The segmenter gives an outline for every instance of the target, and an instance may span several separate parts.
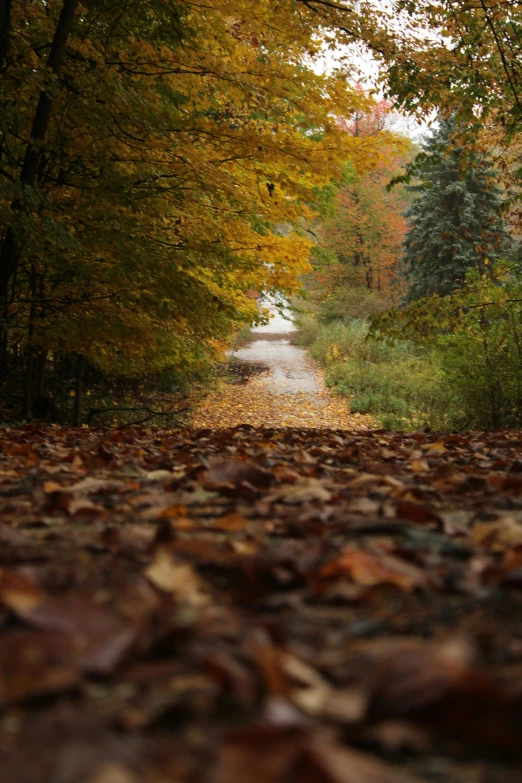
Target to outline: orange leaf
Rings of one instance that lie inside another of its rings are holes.
[[[383,553],[374,553],[366,550],[351,548],[346,548],[338,559],[325,565],[320,572],[321,576],[326,577],[348,575],[359,585],[372,586],[387,583],[393,584],[404,590],[409,591],[425,584],[426,578],[423,572],[416,567],[394,556]]]

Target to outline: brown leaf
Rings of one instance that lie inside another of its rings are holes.
[[[88,778],[84,779],[84,783],[140,783],[140,778],[126,766],[116,761],[109,761],[99,765],[95,770]]]
[[[380,483],[383,479],[381,475],[366,473],[361,473],[356,477],[350,480],[346,485],[351,489],[362,488],[376,484]]]
[[[461,685],[470,672],[472,664],[472,649],[464,639],[456,638],[442,643],[438,643],[417,639],[383,639],[372,642],[363,642],[356,647],[363,655],[368,654],[376,667],[375,672],[377,676],[373,686],[374,694],[371,708],[374,713],[380,716],[396,716],[407,715],[419,708],[439,702]]]
[[[327,502],[331,499],[332,495],[323,482],[317,479],[312,477],[299,480],[293,484],[284,484],[268,497],[268,501],[272,502],[279,500],[289,504],[298,504],[313,501],[320,501]]]
[[[522,525],[515,519],[511,517],[505,517],[493,522],[481,523],[477,523],[473,526],[472,533],[472,538],[474,542],[493,551],[505,551],[517,548],[522,546]]]
[[[425,754],[430,752],[431,746],[430,739],[426,731],[415,725],[404,721],[394,720],[388,720],[382,722],[367,730],[364,734],[364,739],[372,744],[377,746],[385,752],[394,754],[403,753]]]
[[[157,482],[168,483],[172,482],[175,477],[171,471],[161,469],[147,472],[145,477],[148,481]]]
[[[255,725],[228,734],[219,755],[217,768],[216,783],[238,783],[243,780],[252,783],[420,783],[418,778],[362,753],[336,744],[326,735],[304,729],[285,729],[263,725]]]
[[[427,582],[426,575],[418,568],[396,557],[383,552],[376,553],[361,549],[345,548],[339,558],[323,566],[319,575],[324,578],[339,576],[350,576],[357,584],[371,586],[386,583],[392,584],[406,591],[411,591],[418,587],[424,587]]]
[[[255,686],[252,674],[248,669],[237,660],[230,655],[222,651],[215,651],[206,655],[203,661],[203,665],[208,674],[219,682],[219,683],[224,690],[234,693],[243,706],[248,707],[253,706],[255,699]]]
[[[63,634],[75,650],[79,667],[87,671],[106,673],[113,670],[130,649],[135,637],[135,631],[108,610],[94,603],[89,597],[79,594],[66,594],[62,596],[53,596],[45,593],[33,582],[13,572],[2,571],[0,582],[0,595],[2,602],[18,616],[31,626],[46,631]]]
[[[438,515],[426,505],[412,502],[399,502],[396,509],[397,517],[421,523],[437,522],[439,519]]]
[[[105,446],[103,442],[100,442],[97,451],[99,456],[106,462],[110,462],[115,459],[114,454],[110,449]]]
[[[88,477],[68,487],[64,487],[61,489],[77,496],[83,496],[91,494],[97,494],[101,492],[116,491],[124,486],[122,482],[110,479],[99,479],[92,477]]]
[[[58,483],[54,481],[46,481],[43,485],[43,490],[45,494],[51,494],[55,492],[59,492],[62,490],[62,486]]]
[[[2,604],[17,614],[23,616],[33,611],[43,604],[46,598],[45,594],[36,583],[23,575],[14,571],[10,571],[3,568],[0,572],[0,600]]]
[[[91,501],[85,498],[80,498],[76,499],[73,499],[70,503],[67,510],[70,515],[75,517],[80,516],[86,516],[93,517],[102,515],[106,513],[105,509],[101,506],[95,504]]]
[[[271,474],[250,461],[244,460],[223,460],[218,462],[202,473],[199,480],[205,489],[214,490],[224,488],[236,489],[246,482],[252,486],[259,489],[267,489],[272,480]]]
[[[294,656],[287,653],[281,653],[281,665],[283,670],[288,676],[292,684],[292,689],[289,695],[290,700],[304,712],[312,716],[327,718],[348,724],[360,722],[365,715],[368,703],[367,697],[363,690],[356,688],[337,690],[332,686],[313,668]]]
[[[522,477],[514,475],[505,476],[504,474],[493,473],[488,475],[487,480],[488,486],[492,489],[499,492],[507,492],[511,491],[515,494],[520,494],[522,490]]]
[[[319,737],[307,745],[288,779],[289,783],[423,783],[420,779],[400,768],[390,765],[367,754],[334,743],[329,740]]]
[[[377,515],[380,507],[380,503],[367,497],[361,497],[351,501],[348,505],[348,511],[354,514],[373,515]]]
[[[63,635],[55,633],[44,633],[17,629],[3,635],[0,647],[0,704],[5,705],[17,703],[33,697],[69,689],[80,681],[80,673],[75,662],[75,652]]]
[[[162,547],[156,551],[153,561],[144,572],[145,575],[154,586],[163,591],[169,593],[178,600],[196,607],[200,607],[209,604],[209,597],[203,584],[193,566],[187,563],[176,561],[169,549]]]
[[[264,679],[266,686],[272,695],[284,697],[303,712],[311,716],[327,718],[348,723],[359,723],[366,713],[367,703],[366,693],[357,688],[337,690],[313,667],[291,654],[273,645],[263,632],[257,631],[248,639],[248,647]]]
[[[233,512],[213,521],[212,526],[213,529],[220,530],[224,532],[240,532],[244,531],[247,525],[247,521],[242,515],[237,512]]]

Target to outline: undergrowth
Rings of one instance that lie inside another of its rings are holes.
[[[315,318],[304,316],[299,321],[300,330],[296,339],[301,345],[309,347],[312,357],[325,368],[327,382],[336,392],[349,398],[352,412],[371,414],[386,429],[412,430],[421,428],[438,429],[452,429],[462,416],[459,400],[451,390],[440,353],[410,343],[368,339],[368,326],[364,320],[338,321],[322,324]]]

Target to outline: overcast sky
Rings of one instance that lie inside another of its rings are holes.
[[[353,83],[360,83],[366,90],[376,90],[376,99],[380,101],[384,96],[382,90],[377,83],[379,72],[378,63],[365,46],[361,44],[353,44],[349,46],[340,47],[336,52],[325,49],[323,55],[316,59],[312,67],[320,72],[329,72],[338,67],[346,67],[347,63],[351,65]],[[393,129],[408,136],[418,143],[422,140],[435,118],[434,116],[426,118],[422,123],[417,119],[399,112],[398,117]],[[394,15],[391,5],[385,0],[373,0],[382,9],[388,10],[390,25],[402,26],[405,22]],[[421,37],[435,35],[430,31],[421,31]]]

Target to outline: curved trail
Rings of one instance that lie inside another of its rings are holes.
[[[330,428],[358,430],[371,428],[374,424],[369,417],[358,414],[351,414],[346,400],[333,394],[326,386],[323,373],[312,361],[305,350],[291,343],[292,334],[297,329],[290,320],[281,316],[275,307],[271,306],[271,318],[269,324],[253,329],[253,340],[233,355],[243,362],[263,363],[268,370],[242,383],[225,384],[203,400],[193,415],[191,424],[195,427],[223,428],[245,423],[255,426]]]

